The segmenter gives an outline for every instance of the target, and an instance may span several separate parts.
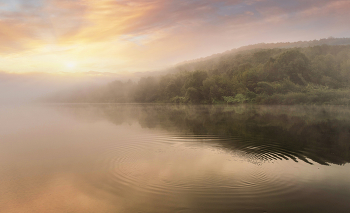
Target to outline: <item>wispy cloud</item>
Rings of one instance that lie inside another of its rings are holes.
[[[75,60],[79,61],[81,71],[96,69],[103,71],[133,71],[155,69],[183,60],[207,55],[243,45],[260,42],[266,42],[304,40],[333,36],[350,36],[350,29],[348,25],[350,2],[343,0],[298,0],[294,1],[282,0],[98,0],[0,0],[0,61],[5,62],[0,65],[0,69],[15,71],[33,71],[38,68],[42,71],[56,71],[65,68],[59,65],[68,60]],[[46,60],[54,60],[53,65],[49,65]]]

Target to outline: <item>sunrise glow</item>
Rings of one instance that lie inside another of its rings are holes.
[[[73,69],[78,65],[74,62],[66,62],[65,64],[66,68],[71,69]]]
[[[34,0],[30,1],[12,0],[2,0],[0,4],[0,31],[5,32],[0,38],[0,70],[7,72],[57,72],[69,70],[75,70],[81,72],[91,71],[119,73],[129,73],[163,69],[183,61],[203,57],[245,45],[263,42],[280,42],[317,39],[331,36],[338,37],[345,37],[349,34],[348,25],[350,2],[338,0],[334,1],[297,1],[291,5],[289,1],[269,0],[265,1],[255,0],[223,1],[205,0],[201,1],[191,0],[186,1],[164,0],[118,0],[77,0],[73,1],[63,0]]]
[[[0,0],[0,213],[88,213],[152,213],[267,212],[271,213],[350,212],[350,0]]]

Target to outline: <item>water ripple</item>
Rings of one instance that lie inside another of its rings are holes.
[[[185,165],[181,166],[184,162],[180,158],[185,156],[186,152],[192,149],[194,152],[209,148],[217,152],[216,154],[220,156],[220,149],[217,143],[228,142],[228,140],[221,137],[213,136],[165,135],[160,136],[153,135],[129,138],[126,143],[116,143],[113,147],[109,147],[106,152],[102,153],[100,159],[95,165],[107,174],[104,180],[104,186],[114,193],[121,195],[131,190],[136,190],[139,196],[151,197],[161,200],[168,199],[169,206],[179,193],[190,194],[199,198],[204,198],[211,202],[216,201],[216,205],[227,202],[227,199],[235,199],[238,201],[244,199],[252,199],[257,196],[268,197],[271,199],[278,199],[282,194],[284,197],[295,197],[300,187],[293,182],[291,177],[280,176],[278,172],[267,173],[263,168],[256,166],[252,169],[246,171],[242,170],[242,174],[229,172],[224,175],[214,173],[210,173],[206,167],[202,167],[194,168],[195,171],[188,171]],[[232,158],[238,157],[249,162],[249,159],[262,162],[269,161],[279,161],[289,159],[297,160],[297,154],[281,148],[274,144],[258,146],[252,142],[244,141],[247,145],[244,147],[238,145],[236,154],[231,149]],[[234,142],[234,140],[230,139],[230,142]],[[205,143],[205,147],[200,145]]]

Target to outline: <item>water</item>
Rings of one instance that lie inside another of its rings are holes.
[[[269,107],[263,106],[185,106],[163,105],[89,105],[72,105],[18,106],[0,106],[0,212],[156,212],[350,212],[350,109],[342,107],[290,106]]]

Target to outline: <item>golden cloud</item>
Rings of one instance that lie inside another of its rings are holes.
[[[269,0],[140,0],[41,0],[33,0],[15,9],[8,9],[0,13],[0,55],[6,57],[6,61],[0,65],[0,69],[15,71],[55,71],[65,69],[62,65],[68,61],[76,62],[78,71],[96,70],[113,72],[118,71],[138,71],[161,68],[183,60],[207,55],[243,45],[260,42],[291,41],[298,39],[313,39],[323,37],[342,35],[348,32],[347,19],[350,6],[348,1],[312,0],[283,1]],[[300,33],[304,36],[295,36]]]

